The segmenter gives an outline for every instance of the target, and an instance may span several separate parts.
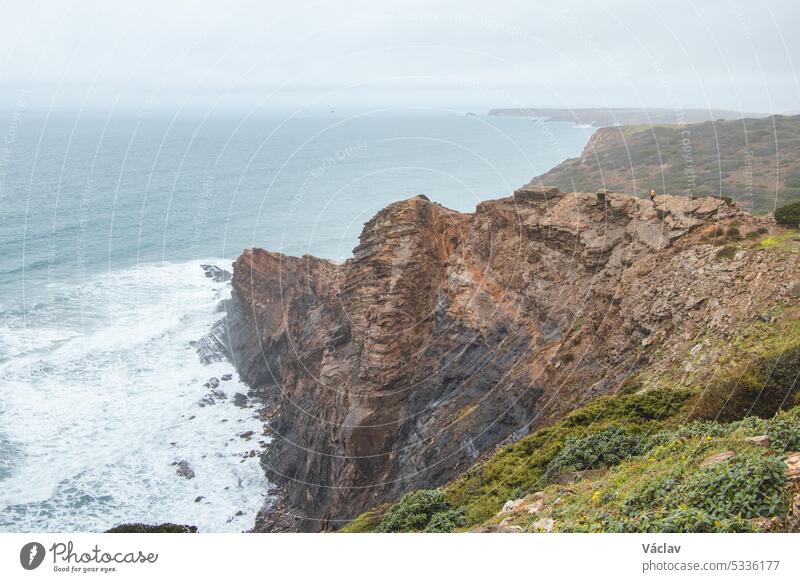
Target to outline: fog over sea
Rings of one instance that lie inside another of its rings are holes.
[[[593,130],[571,124],[427,110],[398,110],[357,114],[329,112],[250,116],[228,113],[178,115],[19,110],[0,112],[0,531],[101,531],[123,522],[173,522],[197,525],[201,531],[241,531],[249,528],[269,489],[256,455],[264,443],[257,407],[235,407],[232,395],[247,392],[228,363],[201,365],[192,346],[220,316],[215,307],[230,293],[229,284],[208,279],[199,265],[209,263],[228,268],[245,247],[258,246],[298,256],[307,253],[340,261],[348,258],[365,221],[390,202],[420,194],[451,208],[471,212],[479,201],[503,196],[583,148]],[[228,398],[200,407],[209,377],[234,376],[219,385]],[[178,475],[175,462],[188,461],[196,476],[190,480]],[[250,441],[237,435],[254,430]]]

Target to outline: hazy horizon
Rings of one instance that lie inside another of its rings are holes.
[[[495,2],[489,15],[481,2],[351,2],[301,1],[287,6],[279,3],[231,2],[221,11],[209,2],[133,5],[95,1],[69,5],[48,0],[5,6],[0,29],[0,109],[133,110],[142,113],[173,112],[181,109],[276,111],[413,107],[476,111],[507,107],[725,109],[749,113],[786,113],[800,110],[800,87],[793,63],[800,54],[800,41],[790,30],[796,5],[788,0],[766,0],[756,3],[679,1],[666,7],[610,1],[600,4],[565,0],[555,8],[543,2]]]

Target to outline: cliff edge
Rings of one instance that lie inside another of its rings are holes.
[[[445,484],[503,444],[510,443],[605,394],[613,393],[644,367],[654,379],[675,369],[674,361],[703,334],[732,338],[738,325],[800,291],[795,253],[787,263],[758,244],[776,231],[770,217],[752,217],[735,203],[716,198],[657,197],[652,201],[617,193],[567,193],[528,185],[510,197],[481,203],[472,214],[454,212],[419,196],[387,206],[365,225],[353,257],[341,265],[309,256],[295,257],[249,248],[234,264],[232,299],[227,304],[226,337],[216,337],[253,389],[272,402],[265,425],[274,440],[261,460],[268,478],[276,485],[278,502],[260,514],[255,531],[334,531],[360,513],[416,489]],[[690,386],[700,371],[687,369],[677,381]]]

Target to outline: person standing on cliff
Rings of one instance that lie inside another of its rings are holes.
[[[649,193],[649,197],[651,202],[654,202],[654,200],[657,194],[655,190],[656,189],[651,189]]]

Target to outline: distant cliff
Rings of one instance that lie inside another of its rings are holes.
[[[601,128],[596,131],[579,158],[569,159],[533,180],[533,184],[544,184],[568,190],[594,190],[601,187],[645,197],[652,188],[659,193],[701,196],[713,195],[730,197],[756,212],[768,212],[789,202],[800,200],[800,116],[773,116],[768,118],[731,120],[684,125],[639,125]]]
[[[501,444],[512,442],[605,394],[613,393],[644,368],[654,377],[675,375],[675,362],[702,336],[733,338],[738,327],[786,299],[797,272],[797,254],[778,270],[760,241],[768,238],[772,219],[750,216],[736,204],[717,198],[656,197],[653,202],[623,194],[563,193],[530,185],[511,197],[481,203],[473,214],[458,213],[419,197],[389,205],[366,224],[352,258],[341,265],[307,256],[296,258],[258,249],[247,250],[234,264],[233,293],[225,322],[227,337],[218,336],[246,381],[274,404],[267,425],[274,439],[261,461],[280,501],[260,514],[255,531],[335,530],[363,511],[400,497],[406,491],[448,483]],[[687,368],[675,378],[683,384],[696,376]]]
[[[636,124],[660,124],[695,123],[718,120],[732,120],[747,117],[766,117],[766,115],[748,114],[731,110],[697,109],[682,110],[662,108],[580,108],[575,109],[557,108],[503,108],[489,110],[489,116],[533,117],[545,119],[551,121],[562,121],[583,124],[590,124],[596,127],[605,127]]]

